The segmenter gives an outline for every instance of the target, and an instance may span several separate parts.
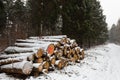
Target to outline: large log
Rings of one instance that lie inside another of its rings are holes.
[[[28,52],[37,52],[37,49],[39,53],[39,49],[41,49],[46,52],[50,55],[52,55],[54,51],[55,46],[53,45],[55,44],[40,44],[39,46],[31,48],[24,48],[18,47],[12,46],[14,47],[7,47],[9,48],[5,49],[5,53],[21,53],[25,52],[23,53]]]
[[[27,61],[21,61],[23,62],[18,62],[6,65],[1,66],[0,68],[0,72],[13,73],[21,74],[25,75],[29,75],[31,72],[33,67],[32,63],[31,63]]]
[[[31,45],[37,44],[41,44],[52,43],[56,43],[58,41],[60,40],[57,40],[53,42],[51,41],[53,40],[48,40],[50,41],[46,40],[48,41],[39,39],[37,40],[25,39],[26,40],[22,39],[17,39],[16,43],[15,44],[15,45],[22,46],[22,45],[29,46],[29,44],[33,44]]]
[[[19,57],[15,58],[11,58],[0,60],[0,66],[3,65],[12,63],[19,62],[23,61],[25,59],[22,57]]]
[[[24,48],[12,46],[7,48],[6,48],[4,52],[9,54],[12,53],[23,53],[28,52],[32,52],[36,49],[32,48]]]
[[[2,59],[13,58],[25,56],[28,56],[34,54],[33,52],[29,52],[27,53],[21,53],[17,54],[17,53],[13,55],[14,54],[5,54],[5,53],[1,55],[0,56],[0,61]]]
[[[50,38],[55,39],[60,39],[68,36],[66,35],[58,35],[54,36],[47,36],[35,37],[28,37],[31,39],[52,39]]]
[[[61,45],[61,43],[59,41],[57,42],[44,41],[36,40],[18,40],[22,42],[23,43],[17,43],[19,42],[15,43],[16,46],[21,47],[40,47],[47,44],[54,44],[55,47],[60,47]]]
[[[28,39],[24,40],[20,39],[17,40],[17,42],[22,42],[27,43],[25,42],[30,43],[32,43],[37,42],[37,43],[50,42],[60,42],[61,44],[70,43],[70,39],[66,37],[58,38],[41,38],[37,37],[39,38]]]
[[[15,46],[22,47],[36,47],[40,45],[40,43],[29,43],[25,42],[27,43],[15,43]]]

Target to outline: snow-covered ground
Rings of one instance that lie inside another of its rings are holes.
[[[59,71],[60,70],[56,70],[52,72],[50,72],[46,75],[43,75],[43,74],[36,78],[35,78],[31,76],[26,79],[27,80],[120,80],[120,46],[112,43],[108,43],[110,44],[102,45],[98,46],[90,49],[84,52],[86,53],[85,58],[84,60],[83,60],[79,63],[77,63],[70,65]],[[1,73],[0,76],[0,80],[16,80],[16,79],[12,77],[5,74],[6,73]],[[19,80],[18,78],[17,80]]]

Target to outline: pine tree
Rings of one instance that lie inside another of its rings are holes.
[[[0,0],[0,34],[2,34],[4,29],[5,29],[6,23],[6,17],[5,8],[3,3],[4,2]]]
[[[54,32],[56,28],[56,24],[59,16],[57,15],[59,15],[59,11],[58,7],[59,7],[57,3],[57,0],[50,0],[52,1],[46,0],[35,0],[37,1],[32,0],[28,0],[30,4],[29,3],[31,10],[31,18],[32,16],[31,21],[32,21],[32,25],[31,29],[33,26],[35,31],[32,31],[36,34],[34,35],[39,35],[37,36],[42,35],[47,35],[45,34],[50,35],[56,33]]]
[[[62,30],[63,34],[66,34],[71,37],[77,39],[81,46],[82,45],[84,44],[89,45],[89,48],[92,42],[92,44],[99,43],[103,43],[107,38],[107,25],[105,21],[105,17],[102,12],[101,5],[100,7],[100,2],[96,0],[73,0],[75,1],[71,0],[67,0],[62,2],[61,3],[63,7],[62,9],[63,25]]]

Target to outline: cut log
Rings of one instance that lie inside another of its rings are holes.
[[[11,73],[15,73],[20,74],[29,75],[31,72],[33,67],[32,63],[31,63],[27,61],[21,61],[23,62],[18,62],[11,64],[1,66],[0,69],[1,72]]]
[[[59,57],[62,57],[63,53],[62,50],[56,50],[54,53],[57,60],[61,58]]]
[[[80,49],[82,48],[78,47],[75,47],[75,50],[77,54],[80,54]]]
[[[81,54],[81,59],[80,57],[81,60],[84,59],[85,53],[84,54],[84,49],[82,49],[80,50]]]
[[[10,47],[7,48],[7,50],[6,48],[4,52],[9,54],[14,53],[22,53],[29,52],[33,52],[33,48],[24,48],[12,46]]]
[[[71,54],[74,55],[75,54],[75,50],[74,47],[71,51]]]
[[[12,63],[19,62],[23,61],[23,58],[10,58],[6,59],[0,60],[0,66],[3,65]]]
[[[70,46],[73,48],[78,46],[78,43],[77,45],[76,40],[72,39],[74,40],[70,40]]]
[[[63,53],[65,57],[67,54],[67,49],[65,47]]]
[[[66,56],[69,60],[72,56],[70,51],[69,51],[67,51],[67,56]]]
[[[46,62],[43,62],[43,69],[47,69],[48,70],[50,65],[48,61],[44,61]]]
[[[40,39],[37,40],[25,39],[26,40],[21,39],[17,39],[16,43],[14,44],[20,46],[21,46],[25,45],[23,46],[32,46],[30,45],[31,43],[33,47],[34,46],[37,46],[34,44],[56,44],[58,40],[53,42],[46,40],[48,41],[42,40],[41,39],[39,40]]]
[[[0,61],[1,59],[14,58],[19,57],[32,55],[34,53],[32,52],[33,53],[28,52],[30,53],[25,53],[13,54],[15,55],[11,54],[5,54],[5,53],[1,55],[0,56]]]
[[[62,62],[63,66],[61,67],[64,67],[68,65],[68,63],[69,59],[62,57],[60,59]]]
[[[59,70],[63,68],[64,64],[63,64],[62,60],[57,60],[55,63],[55,65]]]
[[[50,55],[52,55],[54,52],[55,47],[54,44],[50,44],[47,48],[47,53]]]
[[[73,54],[70,60],[71,62],[75,62],[79,60],[79,58],[77,54]]]
[[[33,71],[38,72],[36,71],[41,72],[42,72],[43,68],[43,67],[42,63],[34,63],[33,66]]]
[[[55,56],[51,56],[50,59],[50,64],[53,65],[54,65],[56,60]]]
[[[42,63],[43,62],[43,58],[39,58],[35,60],[35,63]]]
[[[40,45],[39,43],[15,43],[15,46],[20,47],[36,47]]]
[[[44,53],[44,50],[40,48],[37,52],[36,54],[35,52],[35,56],[38,58],[41,58]]]
[[[57,35],[55,36],[48,36],[36,37],[28,37],[31,39],[60,39],[68,36],[64,35]]]
[[[27,61],[32,61],[32,63],[35,59],[35,54],[30,54],[32,55],[27,56]]]

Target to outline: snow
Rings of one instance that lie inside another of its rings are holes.
[[[68,36],[64,35],[58,35],[56,36],[48,36],[36,37],[28,37],[31,39],[41,39],[39,38],[48,39],[60,39]]]
[[[85,52],[85,59],[83,60],[79,63],[75,63],[68,66],[61,70],[57,70],[50,72],[46,75],[44,75],[44,74],[37,77],[36,78],[32,76],[29,77],[25,80],[120,80],[120,68],[119,70],[120,66],[120,53],[119,55],[120,50],[120,46],[112,43],[108,43],[110,44],[101,45],[90,49],[86,51]],[[6,75],[5,73],[1,73],[0,76],[0,80],[14,80],[14,78]]]
[[[23,56],[21,57],[28,56],[29,56],[35,53],[31,52],[33,53],[28,52],[30,53],[25,53],[13,54],[4,54],[0,55],[0,59],[4,58],[2,59],[7,58],[14,58],[19,57]]]
[[[33,49],[35,48],[24,48],[12,46],[7,48],[6,47],[5,52],[22,52],[20,53],[25,52],[33,52]]]

